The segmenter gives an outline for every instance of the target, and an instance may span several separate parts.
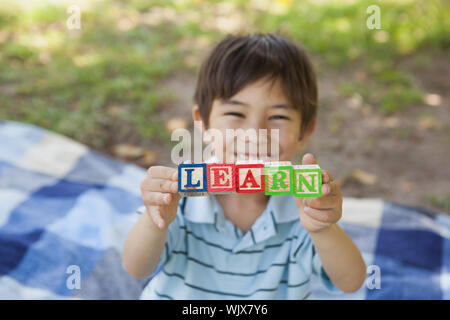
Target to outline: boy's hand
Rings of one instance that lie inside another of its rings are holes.
[[[180,197],[178,193],[178,173],[176,169],[162,166],[153,166],[148,169],[146,178],[142,181],[141,186],[142,198],[146,208],[146,212],[150,217],[154,224],[161,229],[166,229],[176,217],[177,207]]]
[[[340,191],[340,186],[333,180],[333,176],[326,170],[322,170],[322,196],[309,198],[305,197],[295,197],[295,201],[299,210],[300,219],[303,226],[308,232],[318,232],[336,223],[342,217],[342,197]],[[302,164],[306,165],[311,164],[317,164],[317,163],[313,155],[308,153],[303,156]]]

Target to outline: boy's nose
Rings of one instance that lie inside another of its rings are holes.
[[[267,124],[265,120],[266,119],[262,119],[255,117],[254,118],[250,120],[247,124],[244,129],[246,130],[250,130],[254,131],[255,134],[247,135],[244,137],[246,141],[245,142],[249,144],[251,144],[258,145],[258,144],[261,139],[265,140],[269,139],[267,134],[263,134],[267,132]]]
[[[267,122],[265,117],[261,117],[253,116],[251,117],[249,117],[250,122],[249,120],[248,128],[252,128],[256,130],[257,132],[261,129],[267,129]]]

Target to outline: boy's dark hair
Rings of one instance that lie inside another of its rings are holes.
[[[272,81],[280,78],[283,91],[289,102],[301,112],[301,137],[317,115],[318,98],[316,78],[312,65],[304,49],[294,43],[283,36],[276,34],[257,33],[250,35],[230,35],[218,43],[201,66],[198,74],[196,90],[194,96],[194,102],[198,105],[200,114],[205,126],[208,126],[209,117],[214,99],[226,100],[232,97],[247,85],[262,78],[268,77]]]

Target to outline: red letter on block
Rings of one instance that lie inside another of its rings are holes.
[[[264,183],[264,164],[237,164],[236,167],[236,184],[237,186],[236,191],[239,193],[247,193],[264,192],[265,188]]]
[[[210,164],[207,164],[207,178],[208,192],[235,192],[235,165],[231,163],[229,164],[221,164],[214,163]]]

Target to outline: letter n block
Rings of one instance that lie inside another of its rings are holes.
[[[230,193],[235,192],[235,165],[232,163],[207,163],[207,189],[208,193]]]
[[[293,168],[290,162],[282,162],[278,163],[269,163],[265,165],[265,195],[275,195],[292,194],[294,190],[294,185]]]
[[[199,164],[178,164],[178,192],[183,196],[194,196],[192,195],[201,196],[206,195],[207,189],[207,167],[205,163]]]
[[[318,197],[322,196],[322,171],[318,165],[297,165],[293,167],[294,175],[294,195],[297,197]]]
[[[251,193],[264,192],[264,164],[236,164],[236,191],[239,193]]]

